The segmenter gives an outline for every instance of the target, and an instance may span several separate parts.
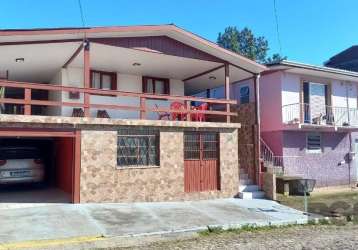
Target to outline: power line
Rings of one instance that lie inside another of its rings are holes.
[[[274,13],[276,25],[277,39],[278,41],[280,54],[282,55],[282,48],[280,36],[279,27],[278,18],[277,11],[276,0],[273,0]]]
[[[78,0],[78,2],[80,13],[82,24],[83,27],[85,27],[85,21],[83,12],[81,0]]]

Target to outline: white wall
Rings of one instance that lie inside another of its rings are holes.
[[[62,108],[53,106],[54,107],[48,106],[46,109],[46,115],[52,116],[56,116],[61,114],[61,109]],[[55,85],[60,85],[62,81],[62,72],[60,71],[58,71],[50,82],[50,84]],[[56,101],[61,101],[61,92],[57,91],[49,91],[49,100]]]
[[[254,89],[253,78],[245,80],[238,82],[232,83],[230,86],[230,99],[237,100],[239,105],[240,103],[240,88],[244,86],[248,86],[249,88],[249,99],[250,103],[255,101],[254,93]],[[220,86],[212,89],[210,89],[210,96],[211,98],[224,99],[225,97],[225,90],[224,86]],[[197,94],[194,95],[198,97],[202,97],[206,98],[207,92],[206,94],[206,90]]]
[[[332,81],[332,106],[337,107],[347,107],[347,94],[348,92],[348,97],[349,107],[352,108],[357,108],[357,85],[353,83],[345,83],[337,80],[333,80],[335,81]]]
[[[255,102],[254,83],[253,78],[249,79],[239,82],[236,83],[231,86],[231,98],[233,98],[237,100],[238,104],[242,104],[240,102],[240,89],[243,87],[249,87],[249,102]]]
[[[300,83],[301,79],[299,75],[290,74],[286,73],[282,73],[282,106],[298,103],[300,102]]]
[[[347,92],[348,96],[349,107],[353,109],[357,109],[357,83],[351,83],[343,82],[339,80],[302,75],[288,73],[284,73],[282,79],[282,106],[301,102],[300,101],[300,88],[301,80],[305,80],[318,83],[327,83],[331,84],[331,105],[333,108],[333,113],[337,123],[341,124],[348,121],[348,116],[346,112],[345,108],[347,108]],[[293,118],[300,118],[300,111],[299,106],[295,105],[291,105],[283,108],[283,122],[288,122],[293,120]],[[350,114],[351,121],[356,119],[355,123],[358,124],[358,115],[357,111],[353,110],[349,112]]]
[[[301,79],[299,75],[291,74],[283,72],[282,77],[282,112],[282,121],[283,123],[287,123],[295,120],[296,119],[300,119],[300,89]]]
[[[54,80],[66,86],[83,87],[84,77],[82,68],[70,67],[66,69],[62,69],[59,73],[60,77]],[[131,92],[142,93],[142,76],[117,73],[117,90]],[[139,98],[133,97],[127,97],[91,96],[90,103],[105,104],[112,104],[139,107],[140,103]],[[111,118],[132,119],[139,119],[139,111],[127,111],[106,109]],[[175,79],[170,79],[170,94],[182,96],[184,95],[184,85],[183,81]],[[171,102],[158,100],[147,100],[146,105],[153,107],[157,105],[161,107],[169,107],[170,103]],[[62,95],[62,101],[83,103],[83,94],[80,95],[80,99],[70,99],[68,93],[64,92]],[[71,116],[73,108],[69,107],[62,107],[62,116]],[[158,114],[154,112],[147,112],[147,119],[158,119]],[[97,109],[91,109],[91,116],[96,118]]]

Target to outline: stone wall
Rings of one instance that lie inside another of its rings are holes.
[[[156,167],[138,168],[121,168],[117,167],[117,130],[108,131],[82,130],[81,153],[81,175],[80,198],[81,202],[128,202],[190,200],[233,197],[238,193],[238,179],[237,129],[226,129],[214,130],[220,132],[220,160],[221,190],[195,193],[184,193],[184,169],[183,136],[184,128],[174,128],[162,127],[160,130],[160,166]]]
[[[251,102],[252,103],[242,104],[237,107],[238,116],[234,118],[234,122],[238,122],[241,124],[241,128],[238,132],[238,149],[239,161],[241,168],[245,169],[248,174],[250,179],[255,180],[255,149],[258,150],[255,146],[256,146],[255,139],[256,130],[255,125],[255,103]]]
[[[266,198],[273,200],[276,200],[276,174],[268,172],[264,172],[263,175],[263,190],[265,193]]]

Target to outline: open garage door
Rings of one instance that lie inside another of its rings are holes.
[[[0,130],[0,203],[66,203],[70,202],[75,203],[79,203],[79,184],[80,162],[80,131],[64,131],[24,130],[16,129],[14,130]]]

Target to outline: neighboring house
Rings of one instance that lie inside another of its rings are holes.
[[[0,70],[2,77],[0,84],[6,91],[0,98],[4,108],[0,117],[0,143],[6,138],[14,141],[24,137],[34,142],[46,139],[53,151],[54,185],[68,193],[72,202],[121,202],[182,200],[233,197],[238,193],[239,180],[238,149],[237,145],[240,123],[233,123],[237,114],[229,108],[237,103],[230,99],[230,83],[246,79],[263,71],[265,67],[173,25],[148,26],[15,30],[0,30]],[[226,98],[200,98],[193,95],[225,83]]]
[[[261,74],[260,81],[260,89],[261,158],[267,166],[274,166],[283,168],[283,174],[289,176],[297,176],[315,179],[317,187],[336,186],[354,184],[357,180],[357,160],[352,160],[358,149],[358,122],[357,96],[358,78],[358,73],[326,67],[315,66],[287,61],[278,63],[267,65],[269,69]],[[233,84],[232,93],[238,101],[238,106],[246,105],[247,100],[254,103],[254,99],[251,95],[254,86],[251,79]]]
[[[350,71],[354,71],[358,72],[358,45],[355,45],[339,53],[332,57],[326,62],[324,64],[325,66],[330,67],[348,70]]]

